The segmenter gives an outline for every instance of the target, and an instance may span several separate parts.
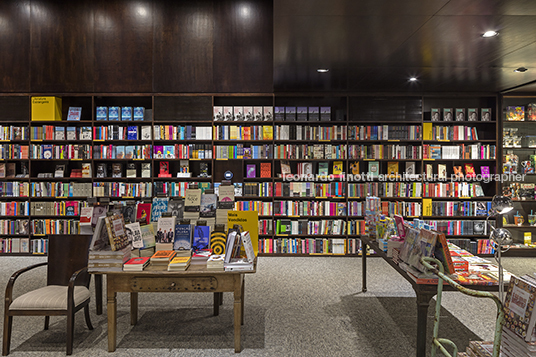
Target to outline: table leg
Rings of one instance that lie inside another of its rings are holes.
[[[215,294],[214,292],[214,298],[213,296],[214,301],[214,305],[213,312],[214,316],[218,316],[219,315],[220,297],[220,293],[216,292]]]
[[[416,292],[417,298],[417,336],[416,357],[426,357],[427,330],[428,307],[431,299],[435,294],[423,293]]]
[[[117,315],[117,308],[116,293],[113,289],[113,281],[111,282],[108,278],[107,285],[107,306],[108,328],[108,352],[114,352],[116,348],[116,337],[117,327],[116,323]]]
[[[241,276],[242,289],[241,287],[241,325],[245,324],[244,323],[244,301],[245,283],[245,279],[243,273]]]
[[[103,311],[102,307],[103,305],[103,301],[102,296],[103,292],[102,287],[102,274],[94,274],[95,282],[96,305],[96,313],[97,315],[101,315]]]
[[[362,292],[366,292],[367,290],[367,281],[366,272],[367,270],[366,259],[368,249],[368,245],[362,241]]]
[[[131,321],[131,325],[136,325],[138,317],[138,293],[136,292],[132,292],[130,293],[131,307],[130,311]]]
[[[235,353],[241,352],[241,313],[242,301],[241,303],[242,297],[242,286],[241,281],[242,283],[241,275],[236,274],[234,281],[234,304],[233,308],[234,312],[234,337]]]

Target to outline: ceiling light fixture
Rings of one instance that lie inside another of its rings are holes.
[[[417,78],[415,77],[411,77],[410,76],[409,81],[413,82],[417,81]]]
[[[498,36],[499,33],[495,31],[491,30],[490,31],[486,31],[483,35],[482,33],[482,37],[486,38]]]
[[[520,67],[516,69],[515,68],[514,72],[521,73],[528,71],[528,69],[524,67]]]
[[[325,73],[329,72],[329,69],[325,68],[319,68],[318,67],[317,72],[321,73]]]

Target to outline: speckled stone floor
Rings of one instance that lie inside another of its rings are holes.
[[[361,260],[356,258],[314,257],[307,258],[285,257],[261,257],[259,261],[257,274],[246,276],[245,321],[242,331],[243,356],[361,356],[365,357],[414,356],[416,340],[416,309],[415,296],[410,285],[380,258],[368,259],[368,292],[361,293]],[[94,293],[92,288],[91,318],[95,328],[92,332],[86,329],[82,312],[78,313],[75,321],[74,356],[234,356],[232,294],[224,294],[224,302],[218,317],[212,316],[212,294],[139,294],[139,323],[133,327],[129,323],[129,294],[118,294],[118,332],[116,353],[107,353],[106,308],[103,315],[95,316]],[[495,320],[495,305],[490,301],[467,297],[459,293],[444,293],[440,335],[454,340],[462,351],[470,339],[492,339]],[[14,317],[11,356],[65,356],[65,318],[51,318],[50,330],[43,331],[44,319],[39,317]],[[44,260],[40,257],[0,257],[0,286],[3,290],[10,275],[18,269]],[[504,268],[519,275],[536,271],[536,258],[504,258]],[[17,281],[15,295],[44,285],[43,274],[46,270],[42,268],[27,274]],[[429,332],[432,324],[433,305],[429,311]],[[3,303],[0,311],[3,317]]]

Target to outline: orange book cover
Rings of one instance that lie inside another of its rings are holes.
[[[467,177],[475,177],[476,175],[474,167],[472,163],[469,163],[465,164],[465,172]]]
[[[271,170],[271,163],[267,162],[269,163],[261,163],[260,166],[260,177],[263,178],[268,178],[272,177]]]
[[[173,250],[162,250],[158,251],[152,255],[151,259],[155,258],[156,259],[170,259],[175,255],[175,251]]]

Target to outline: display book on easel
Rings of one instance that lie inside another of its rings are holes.
[[[250,271],[254,270],[255,253],[253,247],[249,231],[244,231],[241,225],[234,225],[233,228],[229,229],[226,247],[224,266],[225,271]]]

